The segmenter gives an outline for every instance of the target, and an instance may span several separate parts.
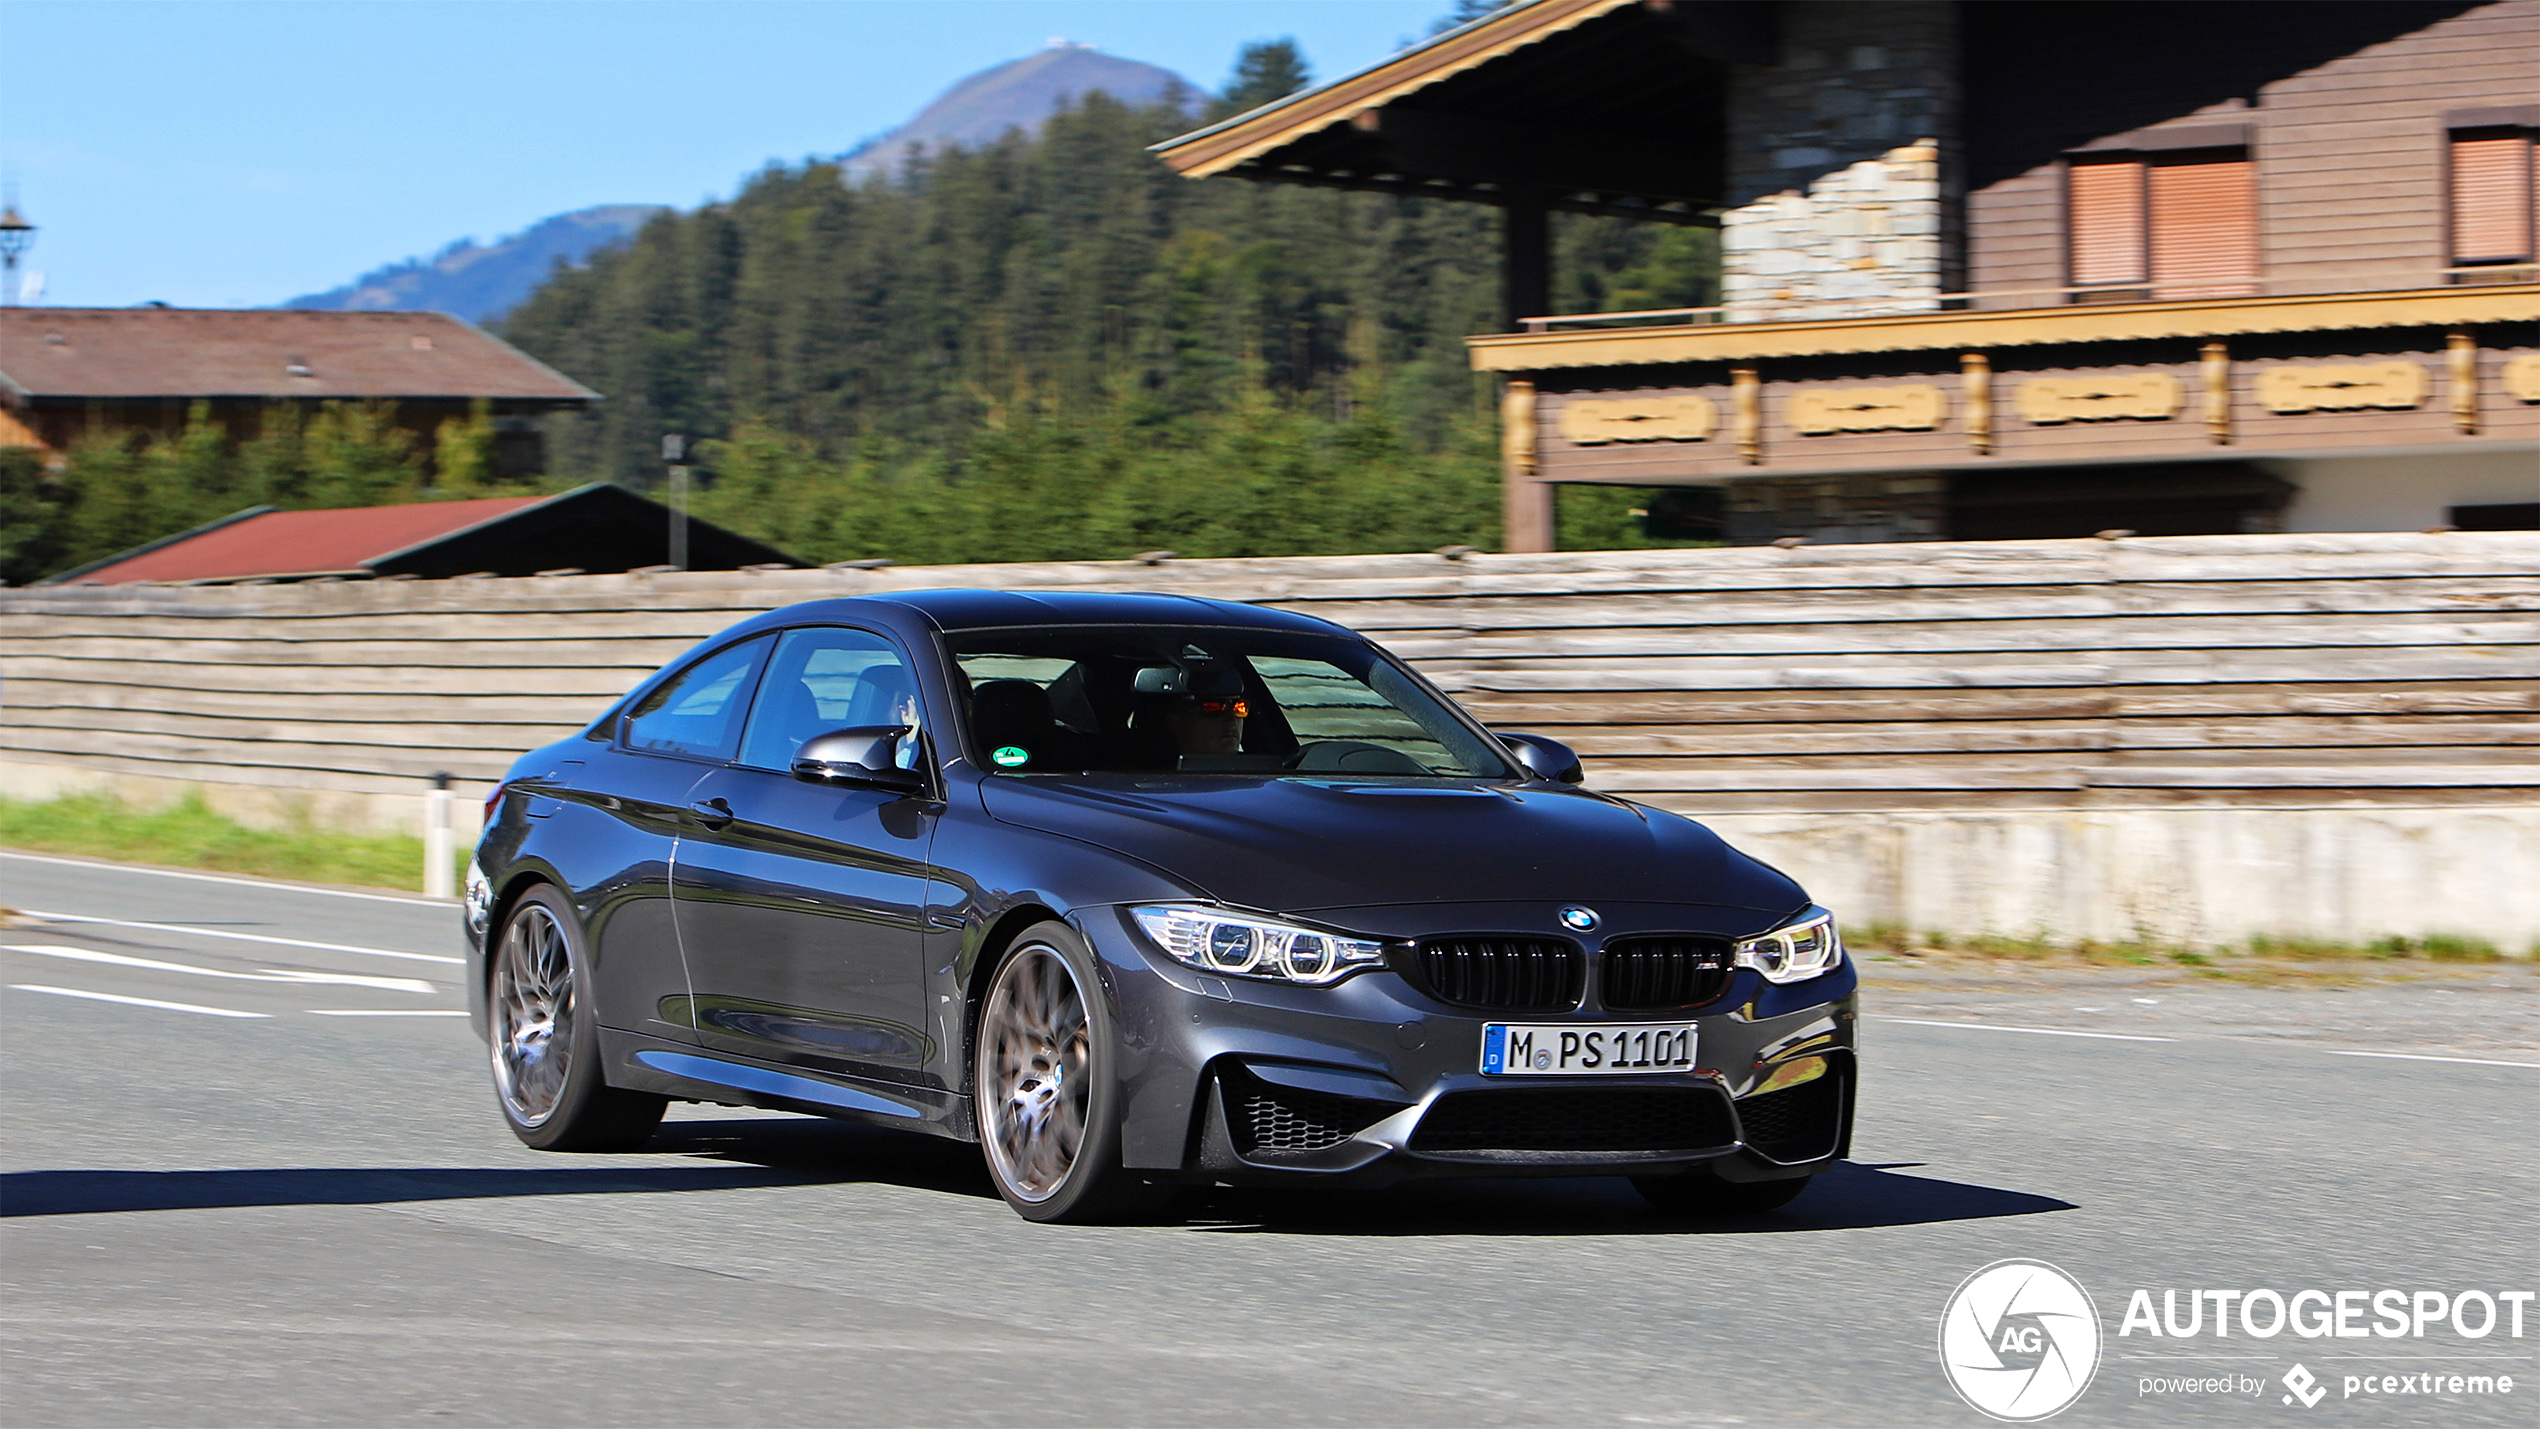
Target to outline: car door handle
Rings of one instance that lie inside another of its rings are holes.
[[[691,813],[697,823],[709,830],[720,830],[733,822],[737,817],[724,799],[716,798],[691,804]]]

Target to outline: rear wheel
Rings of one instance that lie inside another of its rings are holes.
[[[508,915],[494,947],[488,992],[490,1058],[498,1105],[515,1136],[533,1148],[555,1151],[631,1150],[647,1142],[665,1111],[666,1097],[609,1087],[601,1072],[597,1025],[590,1015],[588,961],[571,905],[558,890],[544,885],[525,894]]]
[[[1803,1192],[1813,1178],[1806,1176],[1754,1182],[1728,1182],[1706,1168],[1679,1175],[1632,1177],[1632,1183],[1644,1198],[1661,1210],[1674,1214],[1721,1217],[1764,1214],[1783,1207]]]
[[[1108,1011],[1098,996],[1090,955],[1071,928],[1047,922],[1027,930],[1012,946],[990,982],[973,1045],[975,1115],[988,1169],[1001,1195],[1026,1219],[1049,1222],[1100,1222],[1151,1213],[1169,1198],[1120,1165],[1120,1096],[1115,1073],[1114,1035]]]

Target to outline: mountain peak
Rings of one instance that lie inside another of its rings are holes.
[[[557,261],[578,266],[600,249],[625,240],[663,208],[656,204],[602,205],[553,217],[485,246],[471,238],[454,242],[426,260],[408,259],[373,271],[340,288],[288,300],[279,306],[295,309],[352,310],[438,310],[474,322],[491,321],[516,305],[548,277]]]
[[[917,145],[979,147],[996,141],[1010,128],[1033,129],[1068,102],[1099,90],[1130,106],[1151,103],[1177,93],[1197,93],[1196,88],[1168,69],[1102,53],[1090,46],[1055,37],[1043,50],[972,75],[954,84],[905,124],[845,154],[841,164],[853,174],[894,173]]]

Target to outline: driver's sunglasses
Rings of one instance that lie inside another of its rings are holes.
[[[1249,713],[1247,700],[1240,698],[1201,698],[1193,701],[1197,713],[1211,717],[1222,717],[1230,714],[1237,718],[1247,718]]]

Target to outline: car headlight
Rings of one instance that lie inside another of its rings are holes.
[[[1181,964],[1212,973],[1326,986],[1364,968],[1383,965],[1385,956],[1383,944],[1205,907],[1166,905],[1134,908],[1132,913],[1139,926],[1158,947]]]
[[[1843,951],[1832,914],[1813,905],[1796,921],[1765,934],[1739,941],[1735,946],[1735,964],[1759,971],[1767,980],[1779,984],[1797,982],[1824,974],[1842,963]]]
[[[490,884],[476,859],[471,858],[466,870],[463,885],[463,904],[468,926],[480,935],[486,931],[490,919],[491,897]]]

